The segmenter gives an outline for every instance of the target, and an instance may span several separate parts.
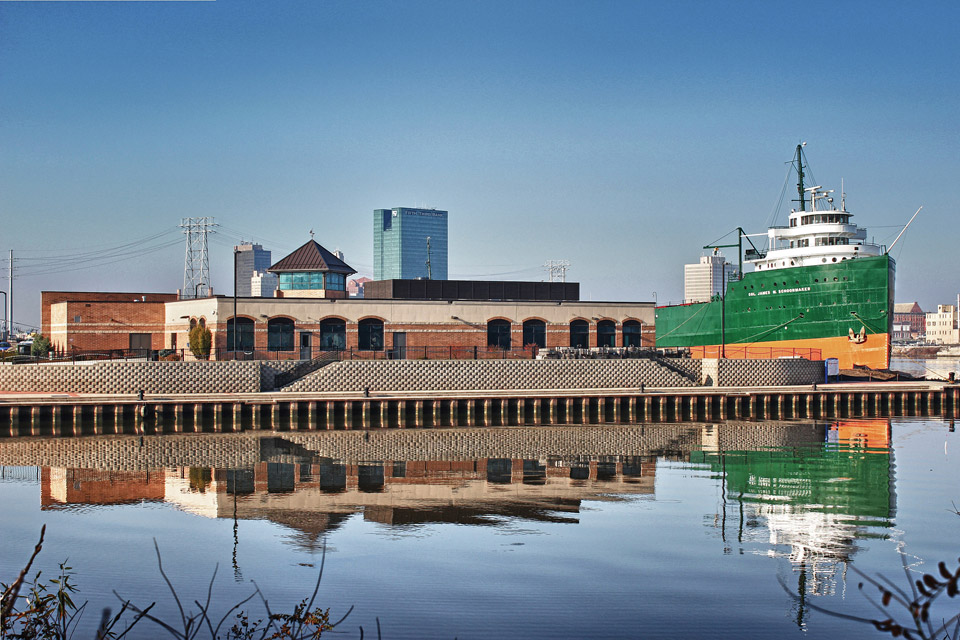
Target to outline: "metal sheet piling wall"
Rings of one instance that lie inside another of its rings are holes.
[[[826,420],[865,417],[930,416],[953,418],[960,412],[960,385],[905,386],[893,389],[876,385],[862,385],[855,387],[831,388],[827,386],[770,390],[683,389],[662,393],[657,391],[596,393],[579,392],[498,396],[471,394],[420,397],[306,398],[272,395],[237,398],[202,396],[193,398],[105,399],[53,398],[44,401],[10,400],[0,403],[0,437],[41,436],[72,437],[101,434],[132,434],[187,433],[258,430],[378,429],[416,427],[448,428],[481,426],[496,427],[547,425],[581,425],[662,422],[807,419]]]

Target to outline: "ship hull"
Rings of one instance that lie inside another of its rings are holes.
[[[695,357],[761,358],[799,356],[814,359],[838,358],[841,369],[862,366],[881,369],[889,368],[894,296],[895,262],[888,255],[884,255],[819,265],[752,272],[729,284],[724,298],[702,303],[658,307],[656,321],[657,347],[688,348]]]

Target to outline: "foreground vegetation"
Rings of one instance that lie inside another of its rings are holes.
[[[148,633],[155,637],[164,633],[175,639],[188,640],[203,638],[231,640],[290,640],[315,639],[341,625],[352,611],[352,606],[337,622],[331,622],[329,610],[314,606],[322,577],[325,553],[323,557],[313,592],[287,613],[274,613],[258,587],[246,598],[223,611],[213,611],[211,601],[216,574],[216,569],[209,583],[205,602],[194,600],[193,607],[185,608],[173,584],[164,571],[159,549],[154,541],[159,570],[179,611],[179,620],[163,620],[151,614],[154,604],[140,606],[114,592],[120,603],[120,610],[115,614],[107,607],[102,612],[95,636],[96,640],[119,639],[131,634],[142,635]],[[32,565],[42,548],[45,531],[44,526],[30,559],[14,581],[8,585],[0,582],[0,640],[64,640],[73,637],[88,603],[75,604],[77,589],[71,568],[62,562],[55,577],[44,580],[39,571],[29,578]],[[263,611],[259,616],[246,609],[250,602]],[[360,639],[364,636],[363,628],[359,627]],[[377,637],[381,637],[378,622]]]

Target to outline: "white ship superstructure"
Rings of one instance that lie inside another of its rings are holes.
[[[820,185],[802,190],[803,198],[800,210],[793,209],[789,215],[788,226],[772,226],[768,231],[768,249],[765,255],[745,260],[759,270],[767,270],[835,263],[857,258],[883,255],[886,250],[882,245],[866,242],[866,230],[851,221],[852,214],[846,211],[843,197],[839,210],[833,203],[832,190],[824,190]],[[807,196],[810,203],[810,211],[805,207]]]

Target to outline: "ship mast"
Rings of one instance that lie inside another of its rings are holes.
[[[797,144],[796,153],[796,157],[798,176],[798,193],[799,197],[800,211],[805,211],[804,173],[803,173],[802,150],[804,143]]]

